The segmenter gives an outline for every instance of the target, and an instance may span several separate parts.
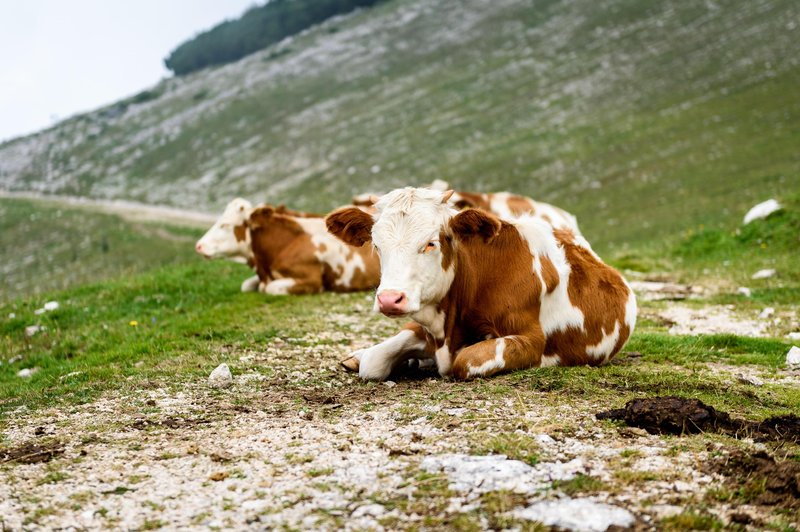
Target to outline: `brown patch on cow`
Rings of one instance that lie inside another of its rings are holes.
[[[473,208],[478,208],[486,211],[490,211],[490,202],[488,196],[485,194],[470,192],[464,192],[460,191],[455,193],[460,197],[454,204],[457,209],[461,210],[472,207]]]
[[[533,214],[535,210],[534,206],[528,198],[516,195],[510,195],[507,200],[507,204],[510,211],[514,216],[519,216],[525,214]]]
[[[303,211],[298,211],[287,208],[285,205],[282,204],[275,208],[275,213],[294,217],[299,218],[323,218],[325,215],[315,213],[311,213]]]
[[[461,239],[466,239],[473,236],[479,236],[487,243],[491,242],[499,233],[501,229],[501,221],[494,215],[486,211],[471,208],[463,211],[450,219],[449,225],[454,234]]]
[[[356,207],[346,207],[337,210],[329,214],[325,219],[326,225],[329,232],[347,244],[358,247],[362,246],[371,240],[371,231],[374,223],[371,216],[360,209]]]
[[[541,217],[543,220],[552,226],[553,225],[553,221],[552,220],[547,214],[542,214]]]
[[[403,327],[403,330],[411,330],[419,340],[423,340],[426,342],[426,346],[424,350],[429,356],[433,357],[437,348],[437,343],[435,338],[419,324],[415,322],[410,322]]]
[[[571,270],[567,283],[568,294],[571,304],[581,310],[584,316],[584,325],[583,330],[572,327],[551,333],[548,337],[544,355],[560,355],[562,365],[580,365],[584,364],[597,365],[609,360],[622,348],[630,333],[629,327],[625,322],[626,305],[629,295],[629,290],[620,274],[614,269],[598,260],[590,251],[575,242],[574,233],[568,229],[555,229],[553,233],[563,249]],[[603,357],[589,356],[586,351],[588,347],[595,346],[603,340],[604,336],[613,332],[618,323],[620,336],[610,354]]]
[[[48,462],[64,453],[65,449],[64,444],[59,441],[52,441],[50,442],[27,442],[15,447],[0,449],[0,463],[15,462],[25,464],[31,464]]]
[[[546,293],[551,293],[555,290],[559,283],[560,277],[552,261],[545,255],[538,255],[541,266],[541,272],[546,288]]]
[[[241,242],[246,240],[247,232],[247,227],[246,223],[242,223],[242,224],[234,226],[233,231],[235,237],[237,242]]]
[[[441,264],[444,271],[448,271],[453,262],[453,258],[454,252],[452,239],[443,229],[439,236],[440,247],[442,255],[442,260]]]

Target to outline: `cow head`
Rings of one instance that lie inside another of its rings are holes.
[[[388,316],[412,315],[431,305],[436,305],[447,294],[455,275],[455,247],[457,242],[479,234],[486,240],[493,238],[500,228],[500,222],[491,214],[475,210],[468,210],[457,214],[448,204],[452,192],[410,187],[389,192],[376,203],[377,213],[370,215],[354,207],[338,209],[326,218],[327,230],[347,243],[358,247],[371,240],[381,259],[381,281],[376,294],[375,308]]]
[[[221,216],[215,223],[197,242],[195,248],[197,252],[207,258],[228,258],[240,262],[246,262],[252,255],[250,244],[245,224],[252,210],[252,205],[246,200],[237,197],[229,203]]]

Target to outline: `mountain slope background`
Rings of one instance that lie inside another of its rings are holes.
[[[787,0],[682,2],[520,1],[393,0],[373,8],[337,18],[230,65],[168,80],[132,98],[66,121],[48,130],[0,145],[0,187],[102,198],[121,198],[215,211],[236,195],[322,212],[347,201],[351,194],[445,179],[460,188],[486,190],[508,189],[558,204],[578,215],[583,231],[602,252],[674,236],[697,225],[731,225],[755,202],[800,188],[800,11],[800,4]]]

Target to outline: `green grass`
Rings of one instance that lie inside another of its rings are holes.
[[[194,259],[193,243],[199,235],[200,231],[147,223],[130,223],[116,216],[83,209],[61,207],[54,203],[0,198],[0,302],[91,282],[133,274],[166,264],[171,264]]]

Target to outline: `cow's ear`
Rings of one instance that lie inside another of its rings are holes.
[[[267,205],[258,208],[253,211],[247,221],[248,228],[253,229],[264,227],[275,212],[275,209],[271,206]]]
[[[464,239],[473,236],[480,236],[485,242],[489,242],[497,236],[501,229],[502,225],[499,219],[492,214],[482,210],[469,208],[459,213],[450,220],[450,227],[457,238]]]
[[[326,225],[329,232],[347,244],[359,247],[363,245],[371,240],[371,231],[374,223],[372,217],[357,207],[345,207],[334,211],[325,218]]]

